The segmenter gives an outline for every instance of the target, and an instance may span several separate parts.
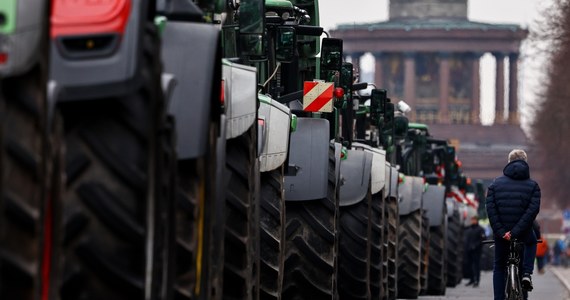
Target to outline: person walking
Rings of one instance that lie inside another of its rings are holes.
[[[532,226],[534,221],[540,210],[541,192],[538,183],[530,178],[530,170],[527,160],[527,155],[525,151],[518,149],[513,149],[508,156],[508,163],[503,170],[503,175],[496,178],[488,188],[486,200],[486,210],[494,233],[495,247],[495,255],[493,277],[494,299],[501,300],[505,299],[506,270],[509,248],[509,240],[515,239],[524,243],[522,286],[525,291],[532,291],[532,283],[531,274],[533,273],[537,239]]]
[[[543,274],[545,273],[544,269],[546,262],[546,256],[549,250],[547,240],[542,238],[541,233],[540,226],[536,220],[535,220],[533,224],[533,229],[537,238],[542,240],[542,242],[537,244],[536,258],[538,271],[539,274]]]
[[[465,248],[467,252],[466,259],[467,257],[467,264],[470,269],[470,279],[466,286],[473,285],[474,289],[479,286],[480,276],[480,262],[482,251],[482,242],[486,239],[485,229],[479,225],[478,218],[476,215],[471,218],[471,225],[466,228],[465,235]]]

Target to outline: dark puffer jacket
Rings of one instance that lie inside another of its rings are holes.
[[[502,237],[506,232],[511,231],[511,237],[520,239],[525,237],[532,227],[533,222],[539,212],[541,195],[540,187],[535,181],[530,178],[529,166],[524,160],[516,160],[507,164],[503,171],[504,175],[496,178],[493,183],[489,186],[486,201],[486,210],[493,230],[497,237]]]

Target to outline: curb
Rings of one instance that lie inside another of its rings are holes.
[[[560,271],[556,268],[549,268],[552,272],[559,280],[562,283],[566,289],[566,290],[570,292],[570,278],[568,278],[564,277]]]

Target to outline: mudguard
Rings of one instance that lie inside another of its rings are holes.
[[[224,82],[224,104],[226,108],[227,122],[227,139],[238,137],[248,130],[253,124],[257,116],[257,79],[256,68],[248,66],[232,63],[223,59],[222,66],[222,78]]]
[[[429,225],[434,227],[441,225],[444,220],[444,208],[446,208],[445,199],[445,186],[432,185],[428,185],[427,189],[423,195],[423,201],[422,206],[427,212],[427,216],[429,219]]]
[[[56,97],[58,101],[81,100],[118,96],[122,96],[139,87],[142,78],[135,78],[136,70],[142,57],[143,48],[142,33],[145,29],[148,2],[144,0],[98,1],[99,2],[55,0],[52,2],[51,31],[51,46],[50,79],[58,85]]]
[[[289,169],[293,168],[295,174],[291,174],[285,177],[285,199],[288,201],[294,201],[315,200],[327,198],[329,159],[329,123],[327,119],[307,118],[297,118],[297,130],[291,134],[290,141],[289,164]]]
[[[0,0],[0,13],[4,22],[0,22],[0,52],[5,57],[5,61],[0,63],[0,77],[15,76],[27,71],[36,61],[43,33],[46,25],[47,19],[44,17],[48,8],[49,1],[39,0],[28,0],[24,1],[12,0]]]
[[[371,193],[375,194],[379,192],[385,188],[386,184],[386,154],[384,150],[379,149],[371,147],[365,144],[357,143],[353,143],[352,145],[354,149],[363,150],[367,152],[372,153],[373,157],[372,161],[371,178]]]
[[[399,185],[398,190],[401,200],[399,204],[399,215],[406,215],[414,211],[422,208],[422,202],[424,189],[423,178],[419,177],[411,176],[405,176],[404,181]]]
[[[340,170],[342,178],[342,184],[340,187],[340,194],[339,206],[348,206],[353,205],[363,200],[367,194],[370,183],[371,169],[372,168],[373,154],[369,152],[360,150],[352,150],[347,150],[346,159],[342,160],[341,159]]]
[[[259,94],[258,97],[260,101],[260,106],[258,112],[258,118],[263,120],[263,129],[257,133],[263,136],[258,140],[262,141],[262,147],[260,153],[260,172],[267,172],[275,169],[284,164],[287,157],[289,142],[289,136],[291,125],[291,113],[288,107],[274,100],[267,96]]]
[[[168,21],[165,26],[162,36],[162,58],[164,65],[164,71],[175,76],[177,84],[172,92],[168,109],[170,114],[174,115],[176,121],[177,139],[177,150],[179,159],[190,159],[200,157],[206,153],[208,126],[210,119],[212,101],[220,101],[212,98],[213,89],[219,86],[221,78],[215,78],[219,73],[220,63],[216,55],[217,50],[219,46],[220,32],[214,25],[183,22]],[[187,57],[201,57],[196,60],[191,60]]]
[[[386,162],[386,178],[388,178],[391,180],[388,182],[390,189],[389,187],[388,196],[389,196],[396,199],[399,199],[398,189],[398,169],[390,164],[391,163]]]

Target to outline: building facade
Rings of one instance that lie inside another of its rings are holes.
[[[528,143],[519,123],[518,67],[521,42],[527,37],[528,31],[517,25],[507,24],[490,24],[470,21],[467,16],[468,0],[390,0],[390,17],[388,21],[375,23],[341,25],[331,32],[331,36],[343,39],[345,55],[350,56],[354,65],[358,67],[362,56],[370,52],[375,58],[374,81],[377,87],[386,89],[393,100],[405,100],[413,109],[408,116],[412,121],[429,124],[431,135],[451,139],[457,146],[457,152],[463,163],[464,171],[473,178],[485,180],[488,184],[494,177],[501,175],[509,153],[512,148],[528,149]],[[491,53],[496,60],[495,120],[493,126],[481,126],[480,121],[481,102],[480,97],[480,57],[486,53]]]

